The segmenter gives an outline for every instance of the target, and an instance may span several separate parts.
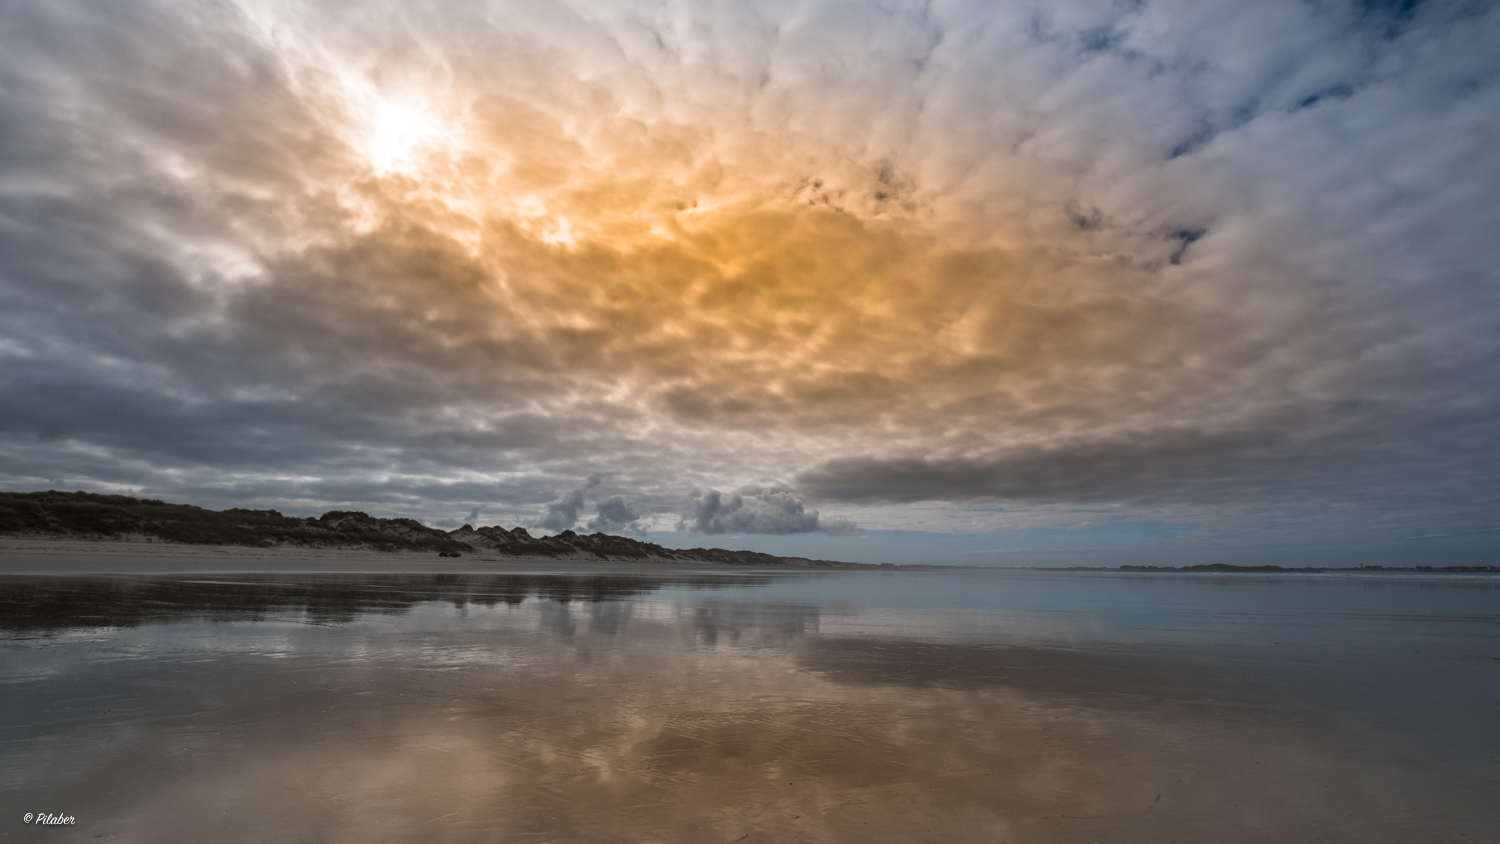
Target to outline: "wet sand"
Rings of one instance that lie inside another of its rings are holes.
[[[657,572],[378,576],[0,577],[0,680],[8,702],[0,722],[0,811],[66,811],[79,826],[46,830],[0,824],[5,840],[115,841],[972,842],[1483,842],[1500,824],[1494,701],[1500,693],[1495,591],[1490,584],[1285,583],[1019,575],[662,573]]]

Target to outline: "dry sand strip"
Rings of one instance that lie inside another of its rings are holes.
[[[782,568],[757,568],[710,563],[644,563],[637,560],[601,560],[594,558],[507,557],[491,552],[479,552],[456,559],[440,557],[434,553],[383,552],[366,549],[314,549],[283,547],[263,548],[175,544],[161,541],[133,540],[68,540],[0,538],[0,574],[26,575],[245,573],[445,573],[468,574],[494,573],[633,572],[681,573],[743,571],[788,571]]]

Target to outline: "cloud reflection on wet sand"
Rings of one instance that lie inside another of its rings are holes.
[[[6,806],[54,804],[82,819],[59,840],[172,841],[826,841],[830,842],[1410,840],[1414,829],[1437,821],[1453,841],[1478,835],[1485,771],[1436,773],[1389,739],[1271,696],[1277,677],[1244,682],[1172,654],[1017,646],[1001,648],[822,635],[818,607],[717,602],[706,596],[584,602],[530,597],[513,604],[423,603],[400,615],[361,615],[354,621],[310,624],[295,612],[248,622],[191,620],[129,628],[74,627],[9,642],[11,707],[0,746]]]

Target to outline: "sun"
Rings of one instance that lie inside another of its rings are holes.
[[[382,100],[373,104],[367,121],[366,154],[378,175],[394,171],[409,171],[413,168],[420,153],[446,135],[441,126],[432,116],[421,109],[410,105]]]

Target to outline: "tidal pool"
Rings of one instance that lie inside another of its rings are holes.
[[[778,572],[648,571],[458,575],[0,576],[0,837],[7,841],[218,842],[1474,842],[1494,840],[1500,813],[1500,577],[1166,575],[1018,571]],[[27,812],[73,816],[73,826],[24,824]]]

